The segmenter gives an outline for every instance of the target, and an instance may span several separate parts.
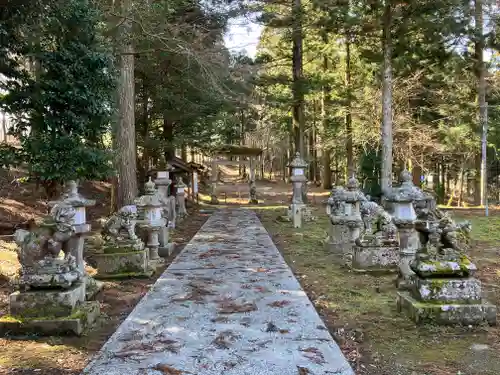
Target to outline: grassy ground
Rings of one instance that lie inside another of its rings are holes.
[[[428,325],[416,327],[411,321],[396,312],[394,276],[375,277],[351,272],[335,263],[333,257],[320,242],[326,235],[328,224],[323,208],[318,208],[318,222],[308,223],[301,230],[293,229],[290,223],[275,221],[277,216],[284,213],[284,209],[267,209],[258,211],[260,218],[313,302],[356,371],[360,375],[500,375],[500,332],[499,328],[483,327],[446,328]],[[480,268],[479,277],[485,284],[487,298],[494,303],[500,305],[500,250],[498,243],[500,236],[500,217],[481,218],[463,211],[459,214],[472,221],[474,246],[470,254]]]

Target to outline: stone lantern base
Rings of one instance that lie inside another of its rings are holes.
[[[82,281],[66,289],[34,289],[27,291],[18,291],[11,294],[9,302],[9,315],[0,317],[0,334],[13,333],[21,334],[32,333],[45,335],[66,334],[81,335],[85,329],[91,325],[99,315],[99,303],[95,301],[85,301],[85,285]]]

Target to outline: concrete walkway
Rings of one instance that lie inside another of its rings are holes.
[[[304,292],[253,211],[242,209],[216,211],[209,219],[174,262],[165,272],[87,367],[82,374],[103,375],[179,375],[183,374],[204,375],[321,375],[326,374],[355,375]]]

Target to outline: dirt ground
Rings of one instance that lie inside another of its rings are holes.
[[[166,265],[149,279],[134,279],[119,281],[105,281],[103,291],[95,298],[99,301],[102,315],[94,328],[82,337],[16,337],[0,338],[0,374],[47,375],[79,374],[93,353],[97,351],[142,298],[167,266],[190,240],[207,219],[209,215],[200,213],[198,209],[188,208],[190,218],[178,224],[172,235],[173,241],[177,244],[175,252],[167,261]],[[1,175],[0,180],[0,223],[21,223],[30,219],[41,219],[47,212],[47,202],[42,191],[31,184],[11,185],[13,176]],[[16,248],[9,237],[4,236],[0,243],[0,316],[8,312],[8,297],[12,290],[8,279],[14,275],[19,266],[17,261]],[[85,197],[97,200],[97,205],[87,211],[91,222],[109,214],[110,185],[103,183],[84,183],[80,191]]]

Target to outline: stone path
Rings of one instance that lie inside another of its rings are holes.
[[[83,373],[89,375],[179,375],[184,374],[207,375],[321,375],[326,374],[355,375],[304,292],[253,211],[242,209],[216,211],[210,218],[103,347]]]

